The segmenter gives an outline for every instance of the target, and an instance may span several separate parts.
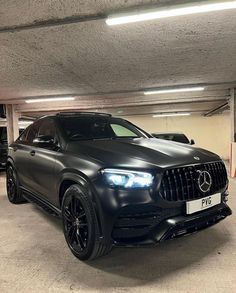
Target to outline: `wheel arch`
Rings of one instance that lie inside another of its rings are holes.
[[[86,175],[79,173],[71,171],[63,173],[63,174],[59,183],[58,191],[59,199],[59,208],[61,209],[63,198],[64,195],[66,190],[71,186],[75,184],[77,184],[87,191],[88,195],[88,196],[91,200],[94,206],[99,226],[100,234],[102,237],[102,227],[103,215],[101,205],[98,196],[96,196],[96,192],[92,186],[92,185],[89,179]]]
[[[59,204],[60,208],[61,208],[63,197],[65,193],[66,190],[71,186],[75,184],[78,184],[78,182],[71,179],[64,179],[61,183],[59,189]]]
[[[86,189],[90,194],[91,184],[89,183],[89,179],[83,174],[78,173],[75,171],[67,171],[69,172],[64,172],[61,177],[58,186],[59,204],[61,208],[61,206],[63,198],[65,192],[71,185],[76,184],[77,184]]]
[[[12,158],[8,156],[6,164],[6,166],[7,168],[10,164],[13,168],[14,166],[14,162]]]

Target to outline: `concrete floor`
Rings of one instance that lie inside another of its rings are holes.
[[[30,204],[16,206],[9,203],[6,197],[5,182],[5,176],[1,173],[0,178],[0,293],[11,292],[67,292],[71,291],[100,292],[158,292],[159,289],[163,292],[236,292],[236,221],[234,215],[215,226],[193,235],[172,241],[166,242],[156,247],[149,248],[121,249],[115,249],[108,255],[88,264],[78,261],[70,252],[66,245],[59,220],[45,214],[36,207]],[[236,210],[236,203],[233,199],[236,192],[236,181],[231,180],[230,184],[231,198],[229,202],[232,209]]]

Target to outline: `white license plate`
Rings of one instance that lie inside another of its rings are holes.
[[[221,203],[221,194],[219,193],[213,195],[205,197],[200,199],[187,202],[186,203],[186,210],[187,214],[190,214],[207,209]]]

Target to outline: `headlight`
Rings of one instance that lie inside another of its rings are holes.
[[[133,188],[140,188],[151,187],[153,182],[153,175],[149,173],[145,172],[116,169],[105,169],[101,171],[103,175],[107,184],[114,187]]]

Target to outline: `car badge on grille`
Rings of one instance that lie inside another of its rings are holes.
[[[198,161],[200,160],[200,158],[196,156],[193,157],[193,158]]]
[[[211,187],[212,183],[212,178],[209,172],[205,171],[198,171],[198,175],[197,180],[198,187],[201,192],[205,193],[209,191]]]

